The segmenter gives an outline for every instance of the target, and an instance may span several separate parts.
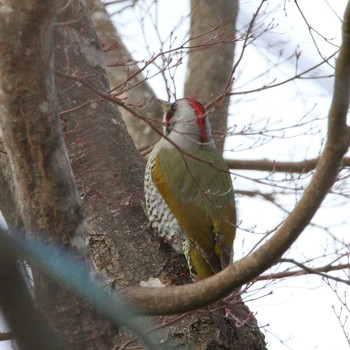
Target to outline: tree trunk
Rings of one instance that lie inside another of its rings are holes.
[[[205,104],[210,102],[221,94],[225,93],[225,90],[230,91],[232,83],[230,79],[233,63],[236,33],[236,21],[238,10],[238,1],[218,0],[219,1],[203,0],[191,0],[191,24],[190,33],[191,37],[196,38],[190,42],[193,48],[190,52],[187,70],[185,89],[185,96],[195,98]],[[217,145],[219,149],[223,149],[227,127],[227,119],[229,102],[229,98],[224,96],[216,100],[210,114],[210,120],[214,136]]]
[[[38,240],[48,242],[69,250],[89,265],[89,250],[80,197],[73,178],[60,126],[55,88],[53,50],[56,13],[61,7],[54,1],[44,1],[39,4],[35,1],[27,1],[25,7],[18,5],[16,1],[8,1],[7,10],[2,12],[0,46],[1,96],[0,124],[16,193],[16,199],[26,232]],[[33,270],[36,301],[47,316],[51,327],[56,331],[60,339],[60,347],[67,349],[102,349],[111,347],[111,341],[106,341],[106,334],[110,332],[109,323],[101,319],[64,287],[58,285]],[[8,167],[3,162],[3,170],[8,171]],[[12,197],[8,204],[16,203]]]
[[[162,131],[162,110],[152,90],[137,64],[133,59],[122,42],[116,29],[110,19],[109,15],[99,0],[89,0],[88,3],[91,10],[92,18],[98,36],[103,48],[106,65],[107,74],[111,88],[114,94],[117,94],[118,98],[123,99],[131,108],[135,110],[138,114],[153,120],[153,124],[158,130]],[[121,115],[127,127],[128,132],[132,138],[137,149],[142,150],[150,147],[159,140],[160,135],[154,131],[151,127],[142,120],[136,117],[126,110],[121,108]]]

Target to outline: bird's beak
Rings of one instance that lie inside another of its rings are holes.
[[[168,102],[163,100],[158,99],[158,101],[160,104],[164,112],[165,113],[171,112],[170,111],[170,109],[171,103]]]

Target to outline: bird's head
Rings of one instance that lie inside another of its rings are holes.
[[[163,132],[166,137],[174,141],[180,140],[180,142],[188,141],[193,143],[194,142],[200,144],[209,144],[213,143],[210,125],[206,108],[199,102],[193,99],[188,98],[184,98],[175,101],[174,103],[170,103],[159,100],[164,112],[163,125]]]

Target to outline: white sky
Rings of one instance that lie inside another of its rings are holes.
[[[319,277],[288,278],[282,282],[255,284],[247,295],[247,302],[252,311],[257,313],[257,319],[266,331],[269,349],[344,350],[349,348],[335,314],[341,309],[335,294]],[[250,143],[246,136],[234,136],[227,141],[226,149],[234,151],[225,153],[227,157],[247,159],[301,160],[317,156],[319,145],[325,133],[325,123],[321,119],[327,116],[332,88],[332,79],[324,79],[316,81],[302,81],[257,94],[244,96],[239,95],[232,98],[230,125],[240,130],[247,122],[259,120],[263,123],[268,119],[271,124],[290,120],[290,126],[308,112],[310,120],[316,116],[321,120],[316,125],[321,131],[305,137],[301,142],[299,138],[280,139],[277,148],[274,142],[269,143],[263,147],[249,149]],[[278,9],[266,17],[279,25],[254,48],[249,48],[244,57],[239,76],[234,86],[235,92],[261,86],[263,80],[250,80],[260,74],[262,69],[270,65],[275,61],[276,53],[283,47],[285,57],[297,47],[302,51],[299,66],[305,69],[319,62],[320,58],[311,39],[306,26],[296,8],[294,1],[267,1],[267,9]],[[125,43],[136,59],[143,60],[149,58],[150,54],[159,52],[159,41],[150,21],[146,18],[144,28],[140,29],[139,20],[146,10],[145,2],[141,2],[141,8],[136,13],[131,10],[124,11],[121,17],[115,16],[114,20]],[[298,1],[305,16],[313,27],[336,44],[340,43],[340,21],[337,15],[341,18],[346,4],[346,0],[327,1],[332,4],[332,11],[325,0]],[[242,229],[256,226],[255,232],[264,232],[271,229],[283,219],[283,213],[261,200],[239,197],[238,202],[239,217]],[[177,34],[179,44],[184,37],[189,25],[188,19],[189,7],[188,1],[177,2],[169,0],[158,0],[159,33],[164,41],[178,23],[183,22]],[[303,261],[303,256],[315,256],[322,255],[325,249],[333,250],[332,243],[324,233],[314,228],[307,230],[287,255]],[[235,255],[237,259],[246,254],[261,236],[240,230],[235,245]],[[336,207],[321,210],[316,219],[319,223],[332,221],[334,226],[348,219],[347,212]],[[241,2],[238,28],[247,24],[260,2],[256,0]],[[285,79],[295,70],[292,64],[283,64],[280,68],[271,72],[268,79]],[[149,81],[159,99],[168,99],[162,79],[159,75]],[[239,177],[234,177],[234,188],[254,189],[259,188],[256,184]],[[180,68],[175,77],[177,96],[181,96],[185,70]],[[331,54],[335,48],[331,45],[326,44],[318,37],[317,41],[323,54]],[[262,177],[260,173],[243,172],[233,172],[242,175]],[[341,226],[333,232],[345,236],[348,230]],[[145,36],[149,46],[149,52],[143,50]],[[5,349],[4,344],[0,342],[0,350]],[[279,40],[285,43],[281,46],[277,45]],[[341,293],[344,287],[338,286]]]

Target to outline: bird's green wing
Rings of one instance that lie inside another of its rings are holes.
[[[157,188],[175,217],[183,227],[187,237],[195,243],[195,249],[199,251],[215,273],[228,265],[231,261],[232,249],[236,225],[236,217],[233,188],[227,166],[220,153],[215,150],[196,151],[196,159],[175,149],[165,149],[160,151],[156,157],[152,175]],[[193,256],[198,256],[198,252],[194,252]]]

